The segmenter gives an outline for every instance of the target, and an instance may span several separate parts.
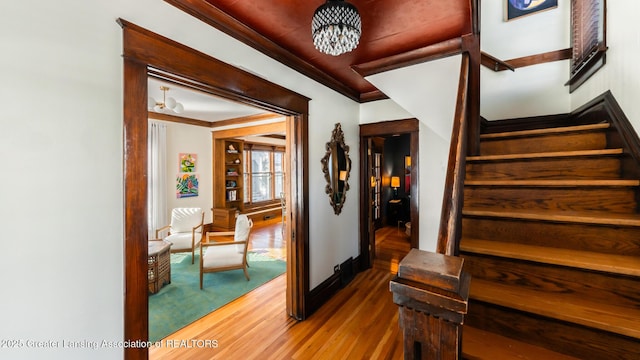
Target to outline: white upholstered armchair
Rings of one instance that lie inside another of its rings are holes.
[[[250,279],[247,269],[247,252],[250,239],[250,232],[253,225],[252,221],[245,215],[238,215],[234,232],[207,232],[204,240],[200,245],[200,288],[203,289],[203,277],[204,273],[224,271],[238,269],[242,269],[248,282]],[[230,239],[233,235],[233,240]]]
[[[171,253],[184,252],[192,252],[192,265],[194,262],[195,249],[202,240],[202,231],[204,219],[204,214],[201,208],[173,208],[171,218],[171,224],[163,227],[156,230],[156,239],[160,239],[160,232],[169,229],[169,235],[163,239],[171,243]]]

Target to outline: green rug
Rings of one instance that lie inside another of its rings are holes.
[[[247,281],[242,270],[234,270],[216,273],[209,273],[204,275],[204,290],[199,289],[199,256],[196,252],[195,264],[191,265],[191,254],[183,253],[171,254],[171,284],[166,285],[157,293],[149,296],[149,340],[154,342],[162,339],[174,332],[222,306],[284,273],[286,269],[286,263],[255,252],[249,252],[248,256],[250,281]]]

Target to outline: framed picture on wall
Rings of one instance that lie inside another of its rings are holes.
[[[189,153],[180,153],[179,156],[179,168],[181,173],[189,173],[196,172],[197,154]]]
[[[513,20],[518,18],[536,13],[542,11],[557,8],[558,0],[505,0],[505,21]]]
[[[197,174],[178,174],[176,178],[176,194],[177,198],[181,198],[194,197],[198,196],[199,190],[199,180]]]

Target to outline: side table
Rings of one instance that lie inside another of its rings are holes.
[[[148,285],[150,294],[155,294],[166,284],[171,284],[170,251],[171,243],[163,240],[150,240],[148,243]]]
[[[400,223],[405,221],[405,216],[404,205],[402,199],[393,199],[388,201],[387,208],[387,219],[388,225],[399,225]]]

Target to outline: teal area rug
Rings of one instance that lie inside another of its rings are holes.
[[[204,274],[204,290],[199,289],[199,254],[196,253],[195,263],[191,265],[191,254],[187,253],[171,254],[171,284],[166,285],[157,293],[149,296],[149,341],[158,341],[207,314],[284,273],[286,269],[286,262],[255,252],[249,252],[248,257],[250,281],[247,281],[242,270],[234,270],[216,273],[210,273]]]

